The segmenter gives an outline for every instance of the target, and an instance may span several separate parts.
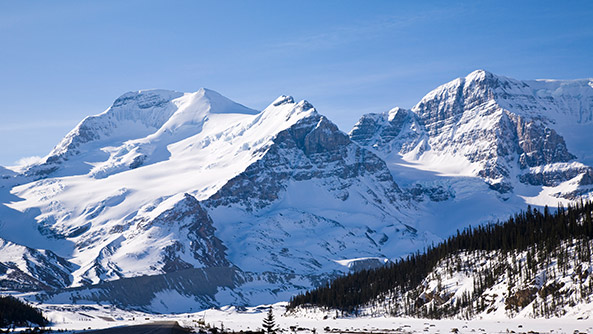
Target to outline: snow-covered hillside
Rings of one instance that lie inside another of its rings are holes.
[[[59,287],[68,287],[71,283],[70,278],[70,274],[76,267],[65,259],[48,250],[38,250],[30,248],[0,239],[0,285],[3,290],[30,291]]]
[[[555,255],[545,260],[542,259],[542,252],[537,252],[532,248],[525,251],[508,253],[498,251],[462,252],[443,259],[418,287],[404,293],[392,292],[382,296],[365,308],[363,312],[378,315],[388,314],[401,316],[413,314],[417,316],[435,318],[448,317],[461,319],[518,317],[523,318],[550,318],[554,317],[587,318],[592,317],[593,297],[593,269],[590,262],[592,241],[570,240],[554,250]],[[587,256],[583,258],[584,250],[589,248]],[[410,303],[423,306],[410,306]]]
[[[328,284],[292,298],[288,309],[294,311],[321,308],[347,315],[352,314],[403,316],[438,319],[447,318],[460,319],[522,317],[533,318],[568,317],[590,318],[593,304],[593,269],[592,265],[593,227],[593,201],[583,201],[567,208],[560,208],[553,214],[546,208],[542,212],[531,208],[515,215],[503,223],[470,228],[425,251],[410,256],[391,265],[368,272],[360,272],[338,278]]]

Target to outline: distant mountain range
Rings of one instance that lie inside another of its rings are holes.
[[[294,292],[313,287],[326,279],[353,270],[376,267],[446,238],[458,229],[506,218],[529,204],[536,206],[566,204],[581,198],[593,198],[593,80],[555,81],[551,80],[519,81],[479,70],[434,89],[410,110],[398,108],[382,113],[364,115],[349,133],[345,133],[306,101],[295,102],[291,96],[281,96],[262,111],[252,110],[206,88],[190,94],[154,89],[123,94],[105,112],[83,119],[42,161],[15,171],[0,167],[0,287],[12,291],[42,291],[27,297],[52,302],[105,301],[128,307],[160,312],[186,311],[189,304],[194,308],[230,304],[248,305],[288,299]]]

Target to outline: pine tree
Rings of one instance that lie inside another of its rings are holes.
[[[263,326],[264,332],[265,332],[269,334],[273,334],[276,332],[276,328],[274,317],[272,312],[272,308],[271,305],[266,316],[263,321],[262,328]]]

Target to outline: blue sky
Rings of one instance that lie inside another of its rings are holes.
[[[261,109],[281,94],[293,95],[297,99],[306,99],[347,132],[363,113],[385,111],[395,106],[410,107],[436,86],[480,68],[519,79],[551,78],[564,79],[593,77],[593,1],[225,1],[3,1],[0,7],[0,165],[12,165],[22,157],[44,155],[85,116],[102,112],[120,95],[131,90],[161,88],[190,92],[205,86],[249,107]]]

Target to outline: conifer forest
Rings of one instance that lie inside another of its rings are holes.
[[[591,302],[593,293],[592,255],[593,225],[592,215],[593,201],[582,202],[553,210],[547,207],[540,210],[530,207],[503,222],[482,226],[467,228],[441,243],[384,267],[352,273],[337,279],[319,288],[293,297],[288,305],[289,309],[300,307],[317,307],[337,310],[343,314],[383,314],[435,318],[455,317],[469,319],[481,313],[502,312],[511,317],[521,312],[525,312],[534,317],[562,316],[566,311],[564,305],[574,306],[580,303]]]

